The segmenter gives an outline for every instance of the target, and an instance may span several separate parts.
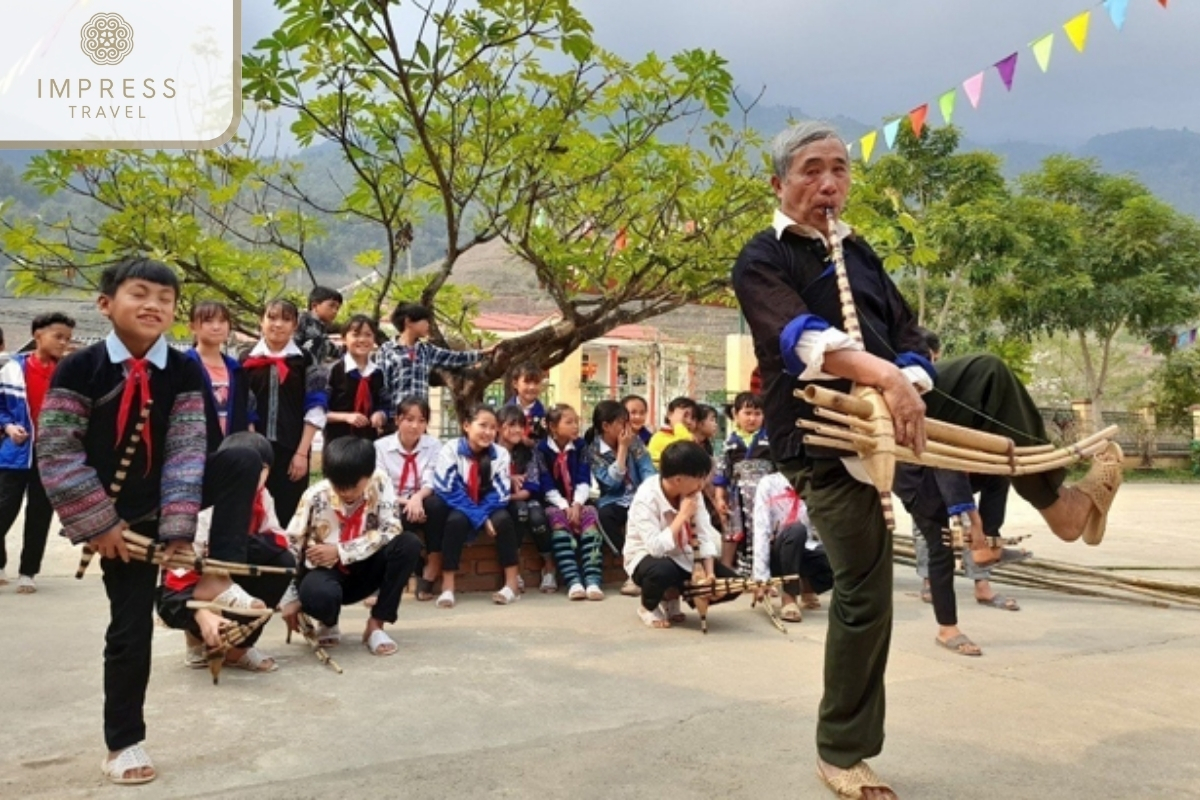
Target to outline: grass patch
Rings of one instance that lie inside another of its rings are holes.
[[[1191,470],[1184,468],[1163,469],[1155,468],[1135,468],[1124,470],[1124,483],[1131,483],[1199,484],[1200,484],[1200,475],[1193,474]],[[1087,466],[1076,465],[1068,470],[1068,479],[1073,482],[1083,477],[1087,471]]]

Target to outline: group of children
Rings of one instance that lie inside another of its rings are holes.
[[[142,744],[154,614],[186,634],[188,666],[203,667],[228,626],[279,610],[291,630],[310,617],[322,645],[339,643],[341,608],[365,600],[371,610],[361,641],[380,657],[398,651],[384,627],[396,621],[405,585],[418,574],[417,598],[452,609],[463,550],[473,540],[493,541],[505,576],[493,602],[512,605],[524,591],[518,568],[520,544],[528,536],[544,558],[540,591],[557,592],[560,579],[570,600],[602,600],[603,547],[621,554],[629,577],[621,593],[640,596],[638,616],[655,629],[681,620],[680,594],[698,559],[708,575],[735,576],[738,560],[753,577],[801,574],[810,603],[824,587],[817,543],[803,527],[803,504],[792,494],[783,514],[759,510],[754,485],[763,471],[743,465],[762,458],[761,402],[747,392],[733,406],[734,432],[719,463],[711,454],[717,421],[686,397],[670,403],[670,425],[653,434],[644,427],[649,408],[640,396],[598,403],[587,434],[575,408],[541,404],[542,371],[532,364],[515,370],[513,399],[499,410],[479,404],[461,418],[462,435],[444,443],[429,435],[428,370],[469,366],[489,353],[447,351],[423,341],[431,317],[423,307],[403,303],[392,317],[400,336],[376,351],[379,330],[374,320],[356,314],[343,326],[343,349],[333,347],[325,331],[341,306],[337,293],[317,289],[305,314],[283,299],[264,308],[260,339],[239,360],[226,355],[232,316],[220,302],[199,302],[190,313],[194,346],[185,353],[168,347],[164,334],[174,321],[180,284],[169,266],[146,259],[127,259],[103,271],[97,305],[113,326],[106,339],[63,358],[74,322],[59,314],[34,320],[35,353],[9,361],[0,375],[0,521],[7,525],[29,493],[22,577],[36,575],[52,510],[58,512],[65,536],[98,552],[111,612],[104,655],[104,774],[114,783],[145,783],[156,775]],[[165,570],[132,557],[123,534],[128,530],[157,540],[166,552],[295,570],[295,580],[275,574],[231,578],[183,569]],[[261,628],[224,655],[227,666],[265,673],[278,665],[255,647]],[[321,481],[308,485],[313,440],[323,430]],[[785,597],[794,606],[801,589],[788,585]]]

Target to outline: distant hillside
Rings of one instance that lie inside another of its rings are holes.
[[[1105,170],[1113,172],[1129,172],[1138,177],[1149,189],[1181,211],[1200,216],[1200,133],[1185,130],[1162,130],[1151,128],[1124,131],[1092,138],[1078,153],[1098,158]]]

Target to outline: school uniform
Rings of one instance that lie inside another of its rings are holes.
[[[617,453],[598,435],[587,447],[588,462],[593,476],[601,490],[596,504],[599,520],[603,530],[618,551],[623,548],[629,507],[637,490],[645,481],[657,477],[658,473],[646,449],[640,440],[631,441],[624,464],[617,462]]]
[[[262,462],[252,450],[236,448],[213,455],[206,466],[206,431],[201,370],[197,364],[159,339],[141,359],[134,359],[114,332],[106,340],[68,355],[56,370],[39,419],[38,460],[47,494],[62,523],[65,536],[79,545],[124,522],[135,532],[164,542],[194,539],[199,511],[219,496],[223,504],[214,511],[214,525],[228,525],[245,531]],[[145,739],[143,708],[151,663],[152,620],[159,567],[143,562],[100,559],[111,612],[104,654],[104,729],[108,750],[120,751]],[[151,398],[149,418],[127,467],[120,463],[142,407]],[[114,497],[108,492],[120,470],[124,477]],[[214,557],[238,560],[227,552],[213,553]]]
[[[808,518],[805,505],[786,477],[779,473],[773,473],[764,477],[758,484],[752,512],[752,525],[754,540],[752,578],[756,581],[766,581],[773,577],[797,575],[807,580],[818,595],[832,588],[833,576],[829,562]],[[784,584],[784,591],[796,598],[801,594],[801,580],[794,580]]]
[[[756,538],[753,528],[756,489],[760,481],[774,469],[770,459],[770,445],[764,429],[748,435],[735,429],[726,441],[713,481],[714,486],[725,489],[729,509],[728,524],[724,539],[737,544],[737,572],[748,577],[752,571]]]
[[[463,547],[477,538],[489,521],[494,529],[499,564],[503,567],[517,566],[519,562],[519,541],[513,520],[506,507],[511,498],[510,457],[505,449],[494,444],[481,453],[474,453],[464,436],[442,446],[435,466],[434,487],[437,501],[427,504],[428,530],[442,530],[443,570],[455,573],[459,568]]]
[[[523,500],[512,499],[509,503],[508,509],[517,527],[519,542],[527,535],[532,539],[539,552],[544,558],[553,556],[553,543],[550,528],[544,508],[539,500],[541,479],[544,468],[535,448],[520,442],[510,449],[510,479],[521,478],[523,488],[530,492],[530,497]]]
[[[537,453],[545,467],[540,478],[540,494],[546,508],[547,520],[550,526],[554,556],[559,573],[568,586],[579,583],[589,586],[600,586],[603,577],[602,552],[603,537],[596,508],[587,504],[591,493],[591,471],[586,453],[586,442],[582,439],[577,439],[560,447],[550,436],[537,444]],[[571,526],[566,511],[573,505],[581,506],[578,526]]]
[[[18,574],[33,577],[40,571],[53,514],[53,510],[44,489],[35,454],[38,432],[37,419],[56,367],[55,363],[44,364],[33,354],[18,354],[0,369],[0,571],[8,565],[5,538],[25,503],[23,541]],[[28,438],[19,445],[3,433],[5,426],[18,425],[27,432]]]
[[[655,611],[670,589],[682,590],[691,579],[696,559],[717,559],[720,552],[720,535],[712,525],[702,504],[698,502],[696,512],[688,524],[695,533],[698,547],[694,549],[687,536],[681,548],[670,528],[678,512],[662,491],[661,478],[645,481],[638,489],[630,506],[623,554],[625,571],[642,591],[640,599],[645,610]],[[717,577],[736,577],[736,572],[715,560],[714,567]],[[739,593],[732,593],[712,603],[733,600]]]
[[[374,412],[385,411],[383,385],[383,373],[374,363],[368,362],[365,368],[360,368],[349,354],[334,363],[328,373],[327,391],[329,412],[342,413],[360,413],[369,419]],[[341,437],[353,436],[373,442],[377,437],[376,429],[371,425],[356,427],[348,423],[326,421],[322,440],[327,443]]]
[[[374,442],[376,453],[376,470],[385,473],[391,482],[396,495],[398,512],[403,528],[422,534],[425,541],[427,552],[441,552],[441,531],[431,531],[427,523],[412,523],[404,517],[403,506],[416,493],[424,489],[432,491],[435,462],[443,444],[438,439],[424,433],[411,451],[404,449],[397,435],[392,434]],[[433,494],[429,494],[425,502],[426,508]]]
[[[307,473],[298,481],[291,481],[288,473],[293,457],[297,454],[306,424],[321,430],[325,427],[328,398],[325,372],[312,357],[291,342],[279,353],[272,353],[264,341],[259,341],[241,363],[251,391],[255,398],[259,420],[256,430],[271,442],[275,450],[274,461],[266,486],[274,499],[281,521],[290,521],[309,482]]]
[[[532,403],[527,406],[521,404],[519,398],[515,396],[507,401],[505,405],[519,407],[525,416],[525,425],[524,436],[527,441],[536,443],[547,438],[548,434],[545,420],[546,414],[545,406],[539,399],[535,399]]]
[[[343,504],[327,480],[320,481],[305,492],[287,530],[293,554],[306,572],[298,582],[293,582],[280,602],[284,606],[295,600],[299,601],[303,612],[327,626],[336,626],[343,606],[359,602],[374,594],[378,597],[370,612],[372,618],[388,624],[396,621],[403,591],[420,560],[420,541],[415,534],[402,528],[395,493],[387,473],[375,471],[360,501],[351,508]],[[340,562],[334,567],[318,567],[306,558],[307,548],[322,544],[336,544]]]

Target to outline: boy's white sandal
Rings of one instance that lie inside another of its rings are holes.
[[[605,593],[599,585],[592,585],[587,587],[586,594],[587,599],[593,601],[601,601],[605,599]]]
[[[253,604],[263,602],[253,597],[238,584],[232,583],[228,588],[209,601],[200,601],[196,600],[188,601],[187,608],[192,609],[204,609],[220,613],[229,613],[240,616],[269,616],[275,612],[264,605],[256,608]]]
[[[521,597],[506,585],[492,595],[493,603],[500,605],[508,605],[516,602]]]
[[[374,655],[379,656],[389,656],[394,654],[398,651],[398,647],[394,640],[382,629],[375,629],[364,642],[369,651]]]
[[[140,773],[145,768],[154,768],[150,759],[140,744],[136,744],[123,750],[112,760],[104,759],[101,765],[102,773],[110,782],[120,785],[135,785],[148,783],[157,777],[156,773],[147,776]],[[132,776],[126,777],[126,773],[134,771]]]
[[[451,609],[455,607],[456,601],[454,591],[445,590],[439,595],[435,603],[435,607],[443,609]]]

